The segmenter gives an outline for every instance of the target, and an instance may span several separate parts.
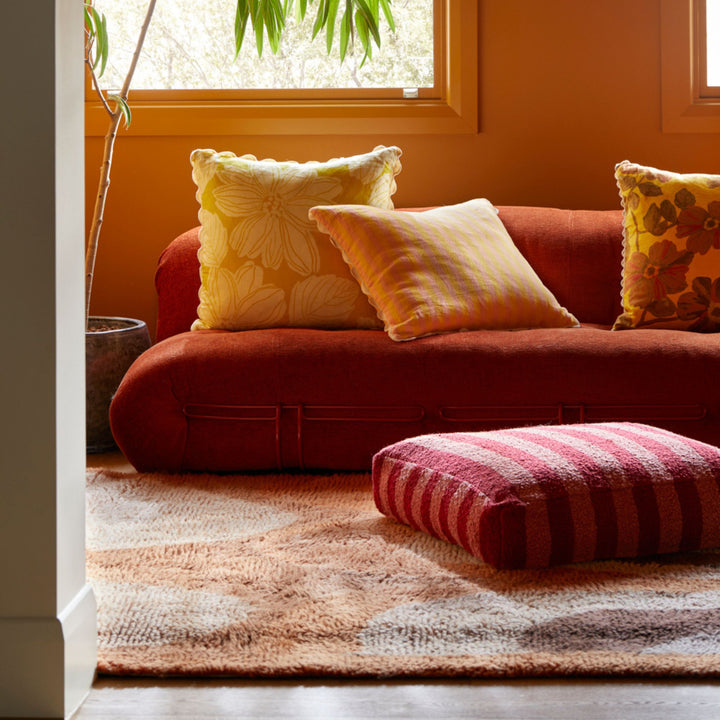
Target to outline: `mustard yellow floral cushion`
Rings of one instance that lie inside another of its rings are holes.
[[[622,290],[623,312],[616,321],[613,329],[643,328],[677,329],[704,332],[720,331],[720,175],[671,173],[625,161],[616,166],[615,173],[624,211],[624,240]]]
[[[399,148],[378,146],[371,153],[319,163],[280,162],[201,149],[190,154],[199,203],[201,284],[197,319],[191,328],[237,330],[284,326],[330,328],[376,328],[383,327],[337,249],[307,216],[311,206],[349,203],[393,209],[392,196],[396,189],[395,177],[401,169]]]

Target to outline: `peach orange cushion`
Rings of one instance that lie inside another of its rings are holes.
[[[400,170],[400,149],[381,146],[366,154],[322,162],[299,163],[257,159],[251,155],[236,157],[233,153],[197,150],[190,156],[199,204],[201,281],[198,317],[191,328],[237,330],[285,326],[328,328],[381,327],[375,310],[370,306],[337,250],[308,218],[308,209],[317,204],[356,203],[392,208],[392,196],[396,189],[395,177]]]
[[[559,304],[515,246],[490,202],[485,199],[476,199],[457,205],[437,208],[421,212],[405,212],[346,205],[314,207],[309,214],[338,246],[382,319],[389,336],[395,340],[408,340],[433,334],[472,329],[512,329],[542,327],[568,327],[578,325],[577,320]]]
[[[381,450],[373,460],[374,501],[382,513],[403,523],[460,546],[492,566],[500,569],[535,568],[574,562],[692,550],[720,545],[720,449],[664,430],[637,423],[602,423],[579,425],[545,426],[483,432],[428,435],[408,439]]]
[[[671,173],[625,161],[616,166],[615,173],[624,212],[624,235],[622,291],[623,311],[616,321],[613,329],[646,328],[678,329],[705,332],[720,331],[720,175]]]

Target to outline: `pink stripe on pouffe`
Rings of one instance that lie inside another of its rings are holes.
[[[373,464],[382,463],[383,467],[381,473],[383,481],[382,486],[375,486],[374,492],[376,504],[382,512],[393,517],[397,517],[396,511],[391,501],[391,489],[394,490],[397,477],[405,466],[404,464],[388,457],[382,459],[377,456],[373,459]]]
[[[400,464],[395,467],[388,485],[388,498],[389,506],[395,516],[403,522],[407,524],[409,519],[405,513],[405,492],[407,488],[412,486],[422,472],[422,468]]]
[[[375,483],[376,504],[382,512],[400,520],[395,505],[389,501],[384,502],[382,498],[396,495],[397,476],[402,472],[399,466],[406,462],[410,464],[421,462],[423,466],[432,464],[436,469],[426,484],[422,497],[419,522],[415,517],[407,519],[407,524],[430,533],[450,542],[450,529],[446,522],[447,494],[452,491],[446,470],[454,471],[464,479],[481,475],[483,479],[495,488],[495,495],[509,497],[514,503],[513,513],[499,513],[490,501],[483,510],[484,527],[493,526],[492,514],[498,515],[506,526],[504,531],[498,526],[497,530],[513,540],[508,545],[510,553],[519,566],[527,561],[526,537],[549,537],[549,527],[544,514],[539,522],[527,523],[523,503],[514,499],[513,486],[493,468],[468,462],[468,459],[443,450],[437,450],[407,441],[404,445],[404,460],[388,462],[391,458],[384,459],[381,472],[375,464],[374,478],[380,481]],[[473,528],[474,542],[469,539],[470,530],[465,528],[468,548],[480,546],[480,556],[485,558],[490,548],[497,547],[497,535],[480,532],[477,528]],[[535,548],[533,564],[542,565],[547,564],[547,541]],[[392,445],[386,452],[392,453]]]
[[[373,498],[375,505],[379,511],[388,516],[390,515],[389,509],[385,500],[385,490],[387,483],[387,476],[390,471],[390,466],[396,461],[385,455],[378,453],[373,457],[372,464],[373,490]]]
[[[469,507],[477,493],[466,483],[460,482],[451,500],[447,516],[447,523],[452,541],[467,549],[469,544],[467,540],[467,528],[466,524]]]
[[[701,461],[705,464],[702,473],[699,477],[695,468],[695,486],[698,492],[698,501],[702,518],[699,548],[716,546],[720,544],[720,524],[709,522],[708,518],[720,517],[720,459],[716,448],[690,438],[685,438],[685,441],[680,448],[687,463],[693,467]],[[673,434],[669,431],[659,428],[644,426],[647,432],[651,431],[660,438],[660,441],[673,442]],[[696,457],[690,456],[693,452]]]
[[[445,493],[448,492],[449,484],[449,478],[442,472],[442,478],[439,477],[432,493],[428,507],[427,516],[430,526],[437,537],[449,541],[448,537],[441,521],[443,502]]]
[[[519,563],[535,566],[545,566],[549,560],[550,540],[550,528],[545,507],[528,518],[525,508],[526,500],[532,502],[536,489],[531,487],[533,497],[523,499],[524,487],[515,485],[494,467],[469,457],[460,455],[448,448],[458,449],[447,436],[421,437],[424,462],[429,460],[444,473],[454,472],[459,478],[476,487],[481,478],[488,501],[483,516],[485,522],[493,524],[493,518],[498,515],[498,522],[495,531],[512,540],[505,548],[506,552]],[[497,544],[497,538],[488,529],[480,538],[484,558]],[[438,489],[432,502],[440,513],[440,502],[437,498]],[[408,441],[411,456],[415,451],[415,441]],[[527,538],[533,538],[533,544],[528,546]],[[512,507],[512,512],[507,512],[507,506]],[[440,530],[444,534],[445,530],[441,523]]]
[[[579,463],[577,457],[579,453],[572,447],[567,445],[566,439],[543,432],[536,433],[529,429],[502,432],[504,441],[518,444],[531,455],[536,455],[553,468],[565,487],[572,520],[572,537],[567,539],[568,546],[572,548],[572,562],[597,558],[598,526],[595,498],[600,496],[591,486],[592,468],[588,468],[588,462]],[[616,525],[612,512],[608,524],[611,531]],[[614,511],[614,505],[609,507]]]
[[[407,474],[407,479],[402,490],[401,499],[403,515],[407,524],[414,524],[414,518],[415,510],[414,506],[417,501],[418,486],[422,484],[424,479],[427,475],[428,471],[422,468],[414,468]]]
[[[607,502],[612,505],[612,510],[616,518],[617,529],[616,550],[608,556],[626,557],[636,555],[640,532],[637,510],[633,497],[633,478],[627,476],[626,469],[615,456],[597,445],[594,438],[583,431],[577,432],[579,426],[573,426],[573,430],[566,428],[567,432],[557,433],[558,430],[563,431],[562,427],[552,428],[554,437],[560,436],[563,442],[573,448],[594,458],[603,471],[603,476],[612,488],[610,493],[600,490],[594,493],[601,497],[607,496]],[[538,433],[545,430],[550,428],[538,428]],[[598,557],[600,552],[598,547]]]
[[[650,478],[655,496],[660,520],[657,552],[664,552],[681,548],[683,539],[684,511],[678,492],[678,481],[681,475],[686,472],[685,463],[672,453],[666,452],[666,448],[649,438],[630,430],[617,429],[616,434],[628,443],[628,448],[644,466]]]
[[[535,480],[537,488],[544,494],[546,502],[546,510],[550,527],[550,564],[563,564],[572,561],[574,553],[574,535],[571,509],[567,491],[561,477],[554,468],[539,458],[522,449],[501,440],[483,436],[459,433],[457,439],[470,445],[493,451],[521,465]],[[539,478],[543,479],[543,483],[536,483]]]
[[[510,527],[502,532],[508,537],[512,537],[512,555],[532,566],[546,566],[550,560],[550,526],[546,506],[538,506],[535,499],[539,491],[537,485],[527,471],[528,482],[524,484],[513,483],[494,467],[475,459],[473,455],[461,455],[462,451],[478,454],[476,446],[454,441],[455,435],[434,435],[411,439],[403,444],[403,459],[408,462],[420,462],[424,465],[430,464],[439,472],[454,476],[476,487],[480,479],[489,500],[486,512],[490,514],[500,513],[504,524],[509,523]],[[429,519],[438,530],[441,537],[447,539],[448,527],[441,517],[444,513],[443,501],[435,494]],[[529,516],[518,507],[528,502],[539,508]],[[484,542],[490,547],[497,543],[496,538],[486,537]],[[505,513],[508,502],[513,508],[512,513]],[[528,545],[527,538],[532,538],[532,543]],[[505,460],[517,463],[506,456]]]
[[[489,551],[487,545],[484,550],[481,536],[482,522],[483,514],[488,510],[488,498],[483,494],[479,492],[479,497],[473,501],[467,511],[464,534],[466,538],[467,545],[464,546],[466,550],[477,557],[485,559],[486,555]]]
[[[587,490],[583,497],[592,510],[592,522],[583,516],[584,523],[574,515],[574,546],[573,561],[587,560],[611,556],[617,551],[618,526],[614,503],[610,493],[611,485],[607,478],[602,466],[591,453],[583,451],[567,443],[565,438],[556,434],[536,433],[530,431],[518,430],[512,433],[551,450],[561,456],[575,468],[576,476],[581,478]],[[592,542],[587,541],[583,538],[590,538]]]
[[[424,528],[429,533],[434,526],[433,519],[433,502],[439,505],[439,500],[441,493],[436,492],[439,484],[444,487],[441,482],[444,477],[443,474],[437,471],[433,471],[426,485],[421,498],[420,513],[420,521],[417,525],[418,529]]]
[[[436,472],[429,469],[422,469],[411,493],[406,496],[405,512],[410,524],[417,529],[426,532],[430,530],[423,522],[423,504],[425,501],[427,488]]]
[[[440,505],[438,514],[436,518],[441,534],[451,542],[457,543],[457,540],[450,525],[450,511],[452,502],[456,492],[460,489],[461,483],[459,479],[455,477],[451,477],[446,481]]]
[[[588,425],[579,430],[574,426],[564,428],[568,435],[587,440],[591,437],[600,449],[613,455],[620,463],[627,477],[633,478],[632,495],[636,507],[639,524],[639,532],[636,552],[641,555],[654,554],[658,552],[660,533],[660,519],[657,501],[652,481],[645,468],[629,450],[619,442],[621,438],[611,429],[606,430],[593,425]]]
[[[653,438],[651,433],[639,431],[636,426],[631,426],[626,429],[617,429],[618,434],[636,441],[654,453],[658,459],[674,477],[673,487],[679,505],[678,510],[679,539],[675,542],[669,541],[668,546],[685,551],[699,548],[702,534],[702,508],[693,473],[687,465],[685,459],[675,452],[667,443],[666,437],[661,440]],[[670,519],[667,513],[663,513],[663,524],[669,524]]]

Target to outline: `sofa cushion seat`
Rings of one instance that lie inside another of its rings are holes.
[[[666,330],[610,331],[607,325],[586,325],[576,328],[462,332],[395,344],[383,331],[282,328],[240,332],[196,331],[170,336],[147,351],[130,369],[112,402],[111,422],[118,445],[138,469],[225,471],[306,468],[369,470],[373,454],[385,446],[411,436],[437,432],[474,431],[535,424],[612,421],[646,422],[710,443],[720,436],[720,342],[717,336]]]

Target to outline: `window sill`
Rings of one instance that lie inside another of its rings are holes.
[[[478,129],[477,99],[472,97],[455,107],[443,101],[408,101],[361,103],[354,102],[262,103],[250,102],[158,103],[144,102],[132,104],[133,118],[130,132],[135,136],[180,135],[264,135],[371,134],[376,133],[433,134],[476,133]],[[104,135],[107,129],[107,116],[100,103],[86,103],[86,136]]]

